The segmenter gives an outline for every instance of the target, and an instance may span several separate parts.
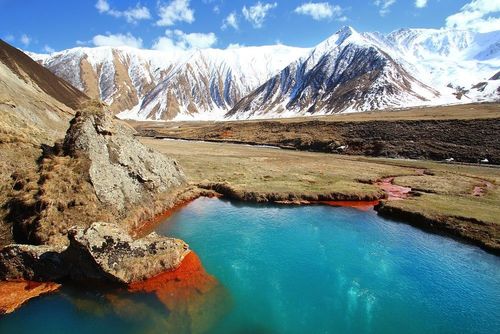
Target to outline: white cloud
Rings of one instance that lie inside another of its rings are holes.
[[[32,40],[28,35],[24,34],[20,37],[21,44],[22,43],[25,47],[29,46]]]
[[[211,47],[217,43],[217,36],[213,33],[191,33],[187,34],[180,30],[166,30],[165,35],[157,39],[153,46],[153,49],[165,51],[181,51],[195,49],[203,49]]]
[[[159,13],[160,19],[157,21],[157,25],[162,26],[171,26],[178,22],[185,22],[190,23],[194,22],[194,10],[190,8],[190,0],[173,0],[168,4],[163,4],[159,6]]]
[[[122,34],[117,34],[97,35],[93,37],[92,42],[95,46],[110,46],[114,47],[121,46],[128,46],[136,48],[141,48],[143,42],[141,38],[135,38],[132,34],[128,33],[126,35]]]
[[[231,27],[238,31],[239,28],[238,21],[236,12],[231,12],[223,21],[222,28],[223,30],[229,28],[227,27]]]
[[[96,8],[98,9],[99,13],[104,13],[110,10],[110,7],[108,2],[106,1],[108,0],[98,0],[96,4],[95,5]]]
[[[45,45],[43,48],[43,51],[47,53],[52,53],[56,51],[51,47],[49,45]]]
[[[317,3],[310,2],[302,4],[293,11],[298,14],[307,15],[311,16],[314,20],[318,20],[330,19],[334,17],[341,18],[342,10],[341,6],[335,5],[332,6],[329,2],[325,2]]]
[[[268,13],[272,9],[277,8],[277,2],[272,3],[268,3],[264,4],[259,1],[255,5],[248,8],[245,6],[243,7],[242,12],[246,20],[252,23],[255,28],[261,28]]]
[[[427,6],[427,4],[428,0],[415,0],[415,7],[419,8],[423,8]]]
[[[500,30],[500,1],[490,0],[474,0],[463,6],[459,12],[446,18],[446,28],[467,29],[475,30],[481,32],[487,32]]]
[[[122,11],[117,10],[112,8],[106,0],[98,0],[95,6],[99,12],[99,13],[103,14],[107,14],[117,18],[124,18],[130,23],[136,23],[140,20],[146,20],[151,18],[150,12],[148,8],[137,3],[135,7]]]
[[[384,16],[390,12],[390,7],[397,1],[395,0],[375,0],[374,3],[378,8],[379,6],[379,14],[382,16]]]

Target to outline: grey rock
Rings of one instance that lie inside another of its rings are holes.
[[[190,251],[188,245],[181,240],[159,236],[155,232],[141,239],[134,240],[123,230],[114,224],[98,222],[85,229],[80,227],[69,232],[70,244],[67,248],[55,246],[10,245],[0,250],[0,280],[15,280],[56,281],[68,278],[78,281],[87,281],[114,283],[130,283],[140,281],[154,276],[162,272],[176,269]]]
[[[65,137],[64,148],[70,155],[77,156],[82,154],[88,157],[91,163],[89,172],[92,184],[100,201],[120,211],[124,210],[131,204],[135,204],[147,201],[152,195],[168,191],[185,183],[185,177],[177,162],[141,144],[134,136],[135,130],[123,123],[114,119],[106,113],[98,111],[99,112],[79,112],[75,117]]]
[[[64,247],[48,246],[37,246],[18,244],[5,246],[0,252],[0,280],[14,280],[21,279],[35,281],[56,281],[68,275],[68,269],[63,258],[62,254],[65,249]]]
[[[106,223],[95,223],[86,229],[77,229],[69,232],[70,244],[68,251],[68,258],[74,263],[79,263],[71,271],[72,278],[76,280],[93,280],[129,283],[146,279],[165,271],[176,269],[181,263],[183,259],[189,252],[189,246],[183,241],[178,239],[163,237],[153,233],[143,238],[134,241],[129,235],[115,225]]]

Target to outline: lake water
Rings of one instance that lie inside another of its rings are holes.
[[[181,209],[157,229],[159,233],[184,239],[199,256],[206,270],[221,283],[217,293],[201,290],[189,295],[187,304],[183,304],[181,312],[170,309],[153,294],[95,290],[82,291],[74,287],[66,287],[60,293],[35,299],[13,314],[0,318],[0,333],[154,333],[158,332],[271,333],[498,333],[500,328],[500,259],[477,248],[443,237],[426,233],[412,227],[378,217],[374,211],[318,206],[295,207],[239,204],[215,199],[201,198]]]

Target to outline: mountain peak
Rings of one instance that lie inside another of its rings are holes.
[[[316,47],[312,53],[313,57],[324,54],[325,53],[330,52],[346,42],[353,42],[359,44],[365,44],[367,43],[365,38],[353,28],[349,26],[343,26],[334,34],[325,40]]]
[[[355,34],[359,33],[352,27],[347,25],[343,26],[335,33],[335,35],[348,37],[354,34]]]

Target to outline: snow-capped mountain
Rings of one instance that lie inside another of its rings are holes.
[[[224,50],[210,49],[200,50],[193,53],[152,90],[148,93],[137,107],[127,112],[121,113],[120,117],[144,119],[221,119],[238,101],[294,60],[307,53],[309,49],[293,48],[279,45],[277,46],[248,47]]]
[[[313,114],[325,114],[354,111],[366,111],[406,105],[419,105],[430,101],[439,96],[438,92],[413,77],[405,68],[382,49],[380,43],[358,33],[350,27],[345,27],[315,48],[308,56],[293,63],[263,85],[243,99],[226,115],[238,119],[280,117]]]
[[[363,111],[400,107],[500,100],[500,80],[494,80],[494,76],[500,69],[500,32],[482,33],[460,30],[430,29],[401,29],[386,35],[378,33],[359,33],[350,27],[344,27],[328,39],[311,49],[282,46],[245,47],[225,50],[210,49],[172,53],[123,47],[76,48],[47,55],[29,54],[36,60],[91,97],[99,98],[110,105],[110,109],[124,118],[160,120],[249,118],[278,117]]]
[[[316,47],[308,56],[293,63],[239,102],[225,117],[237,119],[285,117],[303,115],[363,111],[409,106],[445,104],[500,100],[500,81],[491,78],[500,68],[499,46],[500,42],[500,31],[484,34],[460,30],[414,29],[402,29],[386,35],[375,33],[359,33],[350,27],[345,27]]]
[[[488,81],[500,68],[500,31],[485,33],[480,33],[463,30],[413,29],[401,29],[388,35],[387,40],[397,54],[399,59],[403,59],[410,64],[412,71],[423,81],[440,90],[444,94],[448,93],[446,87],[453,86],[455,90],[457,87],[468,89],[481,82]]]
[[[195,115],[208,114],[207,118],[221,117],[241,98],[264,82],[292,61],[307,53],[308,49],[278,46],[246,47],[223,50],[210,49],[173,53],[122,47],[76,48],[48,55],[30,54],[31,57],[91,97],[100,99],[109,105],[112,111],[128,118],[151,119],[191,118]]]
[[[29,53],[29,55],[54,73],[91,97],[99,99],[108,104],[111,110],[116,113],[135,107],[144,96],[155,87],[164,78],[174,70],[176,65],[184,55],[180,53],[167,53],[151,50],[142,50],[126,47],[107,47],[85,48],[80,47],[45,55]]]

